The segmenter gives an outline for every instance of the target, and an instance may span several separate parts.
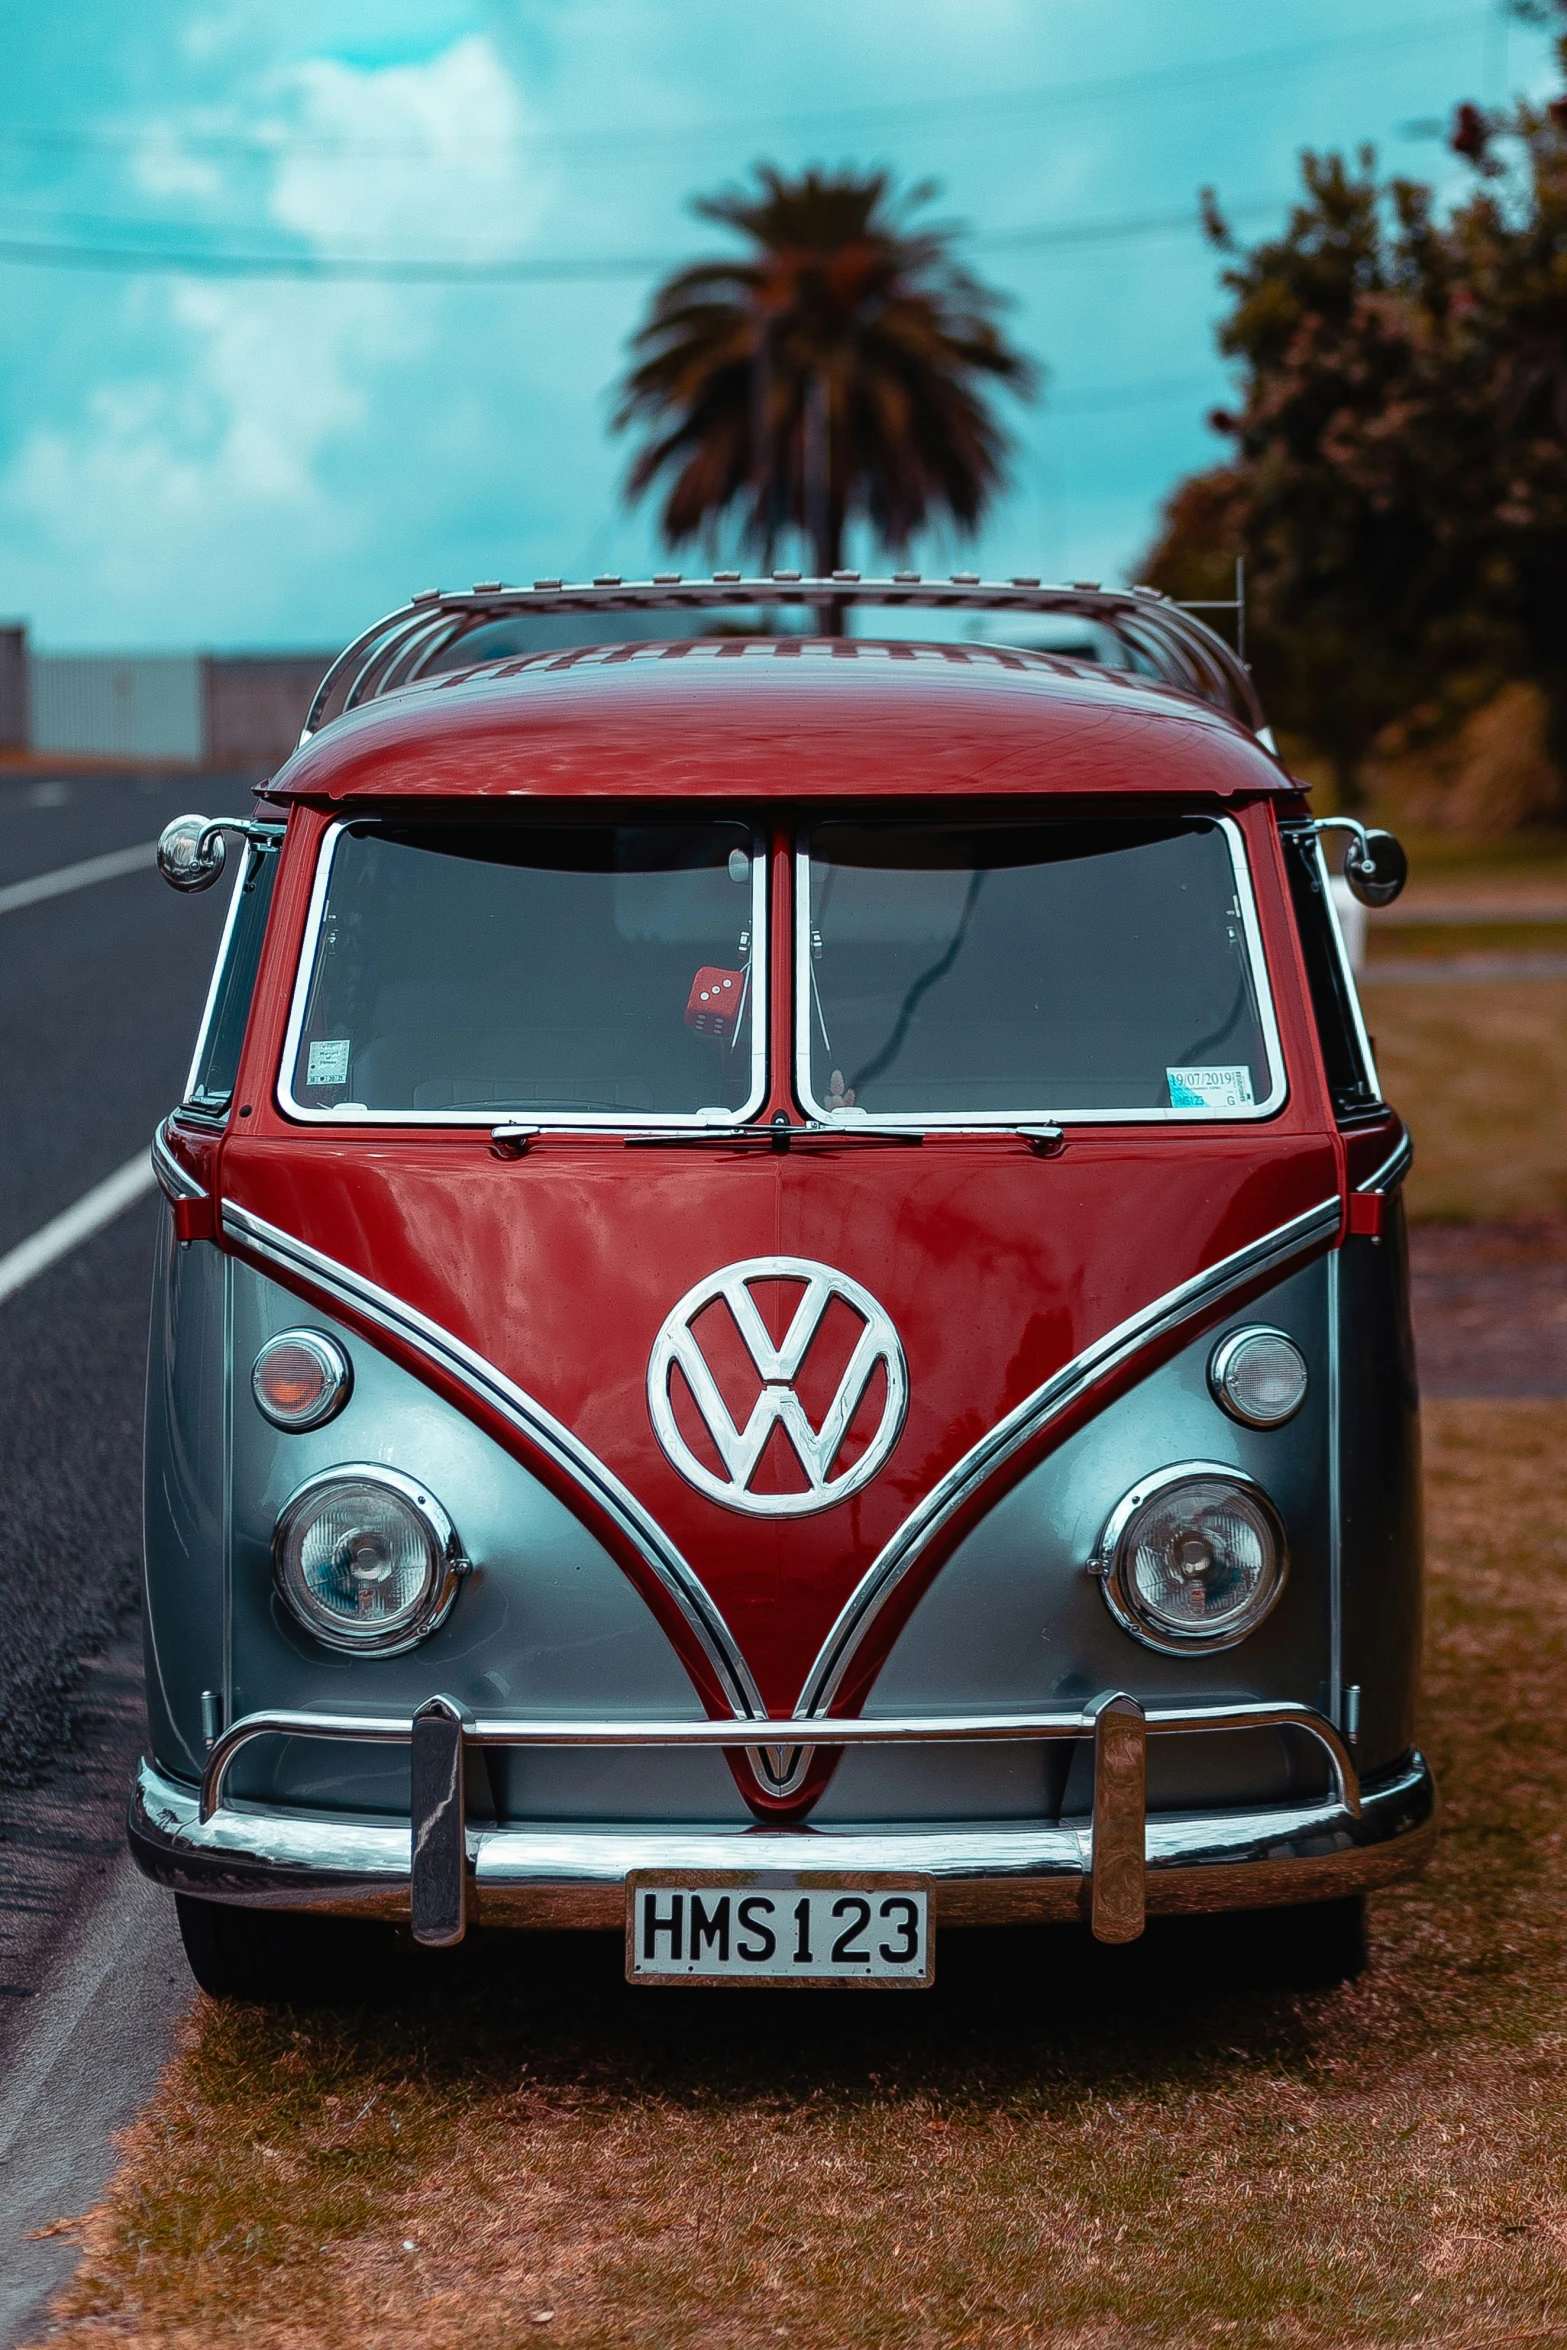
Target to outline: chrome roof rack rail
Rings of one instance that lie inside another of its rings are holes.
[[[425,590],[363,632],[332,664],[315,695],[300,738],[305,743],[333,718],[417,681],[435,659],[481,628],[509,619],[592,613],[843,607],[979,611],[1080,619],[1109,632],[1124,649],[1130,667],[1220,708],[1260,735],[1265,724],[1248,668],[1237,652],[1188,609],[1148,587],[1106,588],[1093,581],[1050,586],[1030,577],[988,582],[966,572],[942,578],[902,572],[876,579],[842,572],[821,580],[782,572],[753,579],[728,571],[706,579],[665,574],[642,582],[602,576],[581,584],[547,579],[525,588],[486,583],[467,591]]]

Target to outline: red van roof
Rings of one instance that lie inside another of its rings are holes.
[[[268,797],[337,800],[359,797],[904,797],[942,791],[988,794],[1150,793],[1233,797],[1298,789],[1243,725],[1196,697],[1128,672],[1054,655],[989,646],[738,636],[613,645],[519,656],[422,682],[343,715],[309,739],[268,787]]]

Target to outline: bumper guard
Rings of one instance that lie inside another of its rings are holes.
[[[240,1904],[408,1918],[416,1941],[439,1947],[460,1941],[470,1921],[568,1927],[621,1925],[627,1876],[635,1869],[902,1870],[931,1876],[943,1924],[1086,1918],[1098,1940],[1126,1943],[1142,1933],[1146,1914],[1261,1907],[1331,1897],[1406,1876],[1424,1864],[1436,1834],[1436,1788],[1418,1753],[1363,1793],[1345,1740],[1324,1715],[1296,1703],[1152,1707],[1110,1691],[1080,1708],[1023,1715],[681,1722],[478,1721],[452,1697],[434,1696],[409,1719],[276,1711],[246,1715],[213,1743],[199,1793],[143,1762],[132,1796],[128,1833],[143,1873],[176,1891]],[[768,1752],[781,1758],[796,1748],[966,1741],[1093,1740],[1093,1813],[1084,1821],[869,1828],[491,1826],[466,1820],[463,1793],[466,1748],[755,1748],[764,1729]],[[1146,1739],[1151,1734],[1298,1729],[1325,1750],[1335,1782],[1331,1799],[1193,1815],[1146,1814]],[[236,1756],[256,1738],[281,1736],[410,1745],[411,1821],[225,1807],[225,1782]]]

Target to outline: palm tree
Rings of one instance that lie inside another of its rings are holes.
[[[712,534],[722,516],[738,511],[743,537],[770,570],[778,537],[788,527],[803,533],[818,578],[841,568],[846,525],[860,517],[896,552],[935,515],[972,532],[1002,479],[1008,444],[987,400],[987,377],[1024,399],[1034,395],[1037,371],[997,330],[1002,299],[955,261],[952,229],[911,225],[909,217],[936,193],[929,182],[895,198],[888,173],[808,170],[795,180],[760,165],[757,190],[733,189],[696,201],[696,214],[749,237],[752,252],[684,267],[662,283],[632,344],[635,362],[623,385],[614,428],[644,427],[646,436],[630,468],[627,491],[634,498],[664,476],[662,527],[671,546]]]

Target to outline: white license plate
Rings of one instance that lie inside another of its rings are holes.
[[[925,1988],[935,1976],[929,1880],[910,1876],[865,1874],[647,1871],[628,1878],[627,1975],[631,1982],[660,1985],[749,1982],[775,1987],[793,1984]]]

